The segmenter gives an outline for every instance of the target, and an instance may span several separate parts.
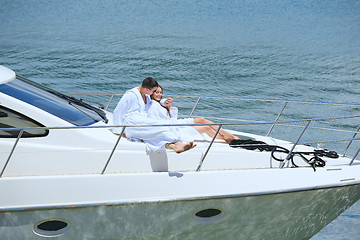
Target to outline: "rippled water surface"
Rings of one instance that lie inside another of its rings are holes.
[[[358,104],[360,99],[360,1],[315,1],[282,1],[278,0],[262,1],[199,0],[117,1],[113,0],[97,1],[42,0],[36,1],[1,0],[0,5],[0,64],[11,68],[20,75],[65,93],[120,93],[139,84],[146,76],[152,76],[158,80],[167,94],[178,95],[227,96],[250,98],[307,100]],[[247,108],[230,100],[219,102],[210,100],[199,107],[197,114],[218,116],[272,121],[276,115],[253,104]],[[358,202],[312,239],[356,239],[360,234],[359,225],[360,206]],[[341,115],[356,115],[359,109],[347,108],[329,109],[320,106],[317,112],[323,117],[335,112]],[[306,106],[301,105],[286,113],[283,117],[296,118],[312,117]],[[193,107],[185,101],[173,98],[186,115]],[[335,123],[334,127],[341,126],[353,130],[359,125],[357,121]],[[282,104],[273,106],[271,110],[280,111]],[[250,114],[244,110],[252,110]]]

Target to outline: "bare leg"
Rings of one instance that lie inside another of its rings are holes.
[[[197,146],[192,142],[188,142],[190,143],[185,144],[181,141],[177,141],[179,142],[171,143],[166,144],[166,148],[174,150],[178,154],[191,149]]]
[[[209,126],[193,126],[198,132],[202,134],[205,133],[212,138],[213,138],[214,134],[215,136],[216,131],[212,128]],[[216,137],[216,139],[220,139],[225,140],[223,136],[219,134]]]
[[[228,144],[231,140],[236,139],[240,139],[239,137],[235,136],[229,132],[221,128],[219,131],[219,137],[217,136],[218,139],[222,139],[226,141]],[[212,131],[211,130],[199,129],[199,130],[195,127],[200,133],[206,133],[211,137],[213,137],[219,127],[220,126],[211,125],[213,126],[201,126],[204,127],[208,127],[212,129]],[[204,118],[195,118],[193,122],[199,124],[204,123],[214,123]],[[205,132],[200,132],[200,131],[204,131]],[[213,131],[213,133],[211,132]]]

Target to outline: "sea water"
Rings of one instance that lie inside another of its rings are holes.
[[[0,64],[10,68],[20,75],[65,93],[121,93],[140,84],[145,77],[152,76],[163,86],[166,94],[175,95],[226,96],[247,98],[307,100],[358,104],[360,99],[360,1],[321,0],[298,1],[262,0],[159,0],[153,1],[125,0],[85,1],[55,0],[51,1],[45,0],[32,1],[26,0],[0,0]],[[360,206],[359,201],[311,239],[359,239]],[[273,121],[275,115],[258,109],[255,103],[248,109],[238,108],[236,103],[226,100],[204,102],[204,107],[199,107],[197,114],[206,116],[215,113],[222,117],[239,118],[245,110],[253,112],[245,116],[250,119]],[[317,111],[322,117],[338,111],[342,115],[354,115],[359,113],[353,108],[331,110],[321,107]],[[289,115],[301,118],[308,117],[307,107],[300,105]],[[186,115],[192,109],[183,100],[174,98],[175,102]],[[359,126],[358,122],[351,121],[340,126],[353,130]],[[272,109],[280,112],[280,104]],[[284,138],[288,133],[281,132]]]

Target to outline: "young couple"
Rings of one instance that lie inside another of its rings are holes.
[[[182,124],[205,123],[213,123],[203,118],[197,118],[177,119],[177,109],[171,107],[172,102],[171,98],[166,99],[162,104],[160,103],[162,96],[162,89],[154,78],[149,77],[144,79],[141,86],[129,90],[123,95],[113,113],[113,125],[161,125]],[[126,136],[130,138],[134,138],[143,140],[150,151],[161,151],[166,148],[173,149],[177,154],[193,148],[197,145],[192,141],[184,143],[184,140],[190,138],[192,134],[205,133],[213,137],[218,126],[171,127],[165,126],[159,127],[126,127],[125,132]],[[223,139],[228,142],[232,139],[238,139],[236,137],[221,128],[218,138]],[[114,133],[120,133],[122,129],[114,129]]]

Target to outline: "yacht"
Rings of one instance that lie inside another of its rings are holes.
[[[87,239],[182,239],[207,240],[230,239],[309,239],[360,199],[360,161],[356,159],[360,149],[356,151],[356,141],[359,129],[345,131],[354,137],[340,140],[355,148],[352,156],[323,148],[316,142],[302,143],[303,135],[309,131],[314,123],[345,119],[359,119],[360,116],[338,116],[326,118],[309,118],[280,121],[283,109],[274,121],[217,122],[213,125],[228,129],[234,126],[269,126],[269,133],[263,135],[235,130],[228,130],[242,139],[228,142],[202,134],[200,139],[195,140],[197,145],[194,149],[178,154],[169,149],[159,152],[149,152],[141,139],[130,139],[112,132],[113,127],[135,127],[113,125],[111,112],[72,96],[63,94],[22,77],[7,67],[0,67],[0,239]],[[296,125],[301,131],[293,131],[294,140],[282,140],[271,136],[271,130],[285,125]],[[154,125],[137,127],[159,127]]]

